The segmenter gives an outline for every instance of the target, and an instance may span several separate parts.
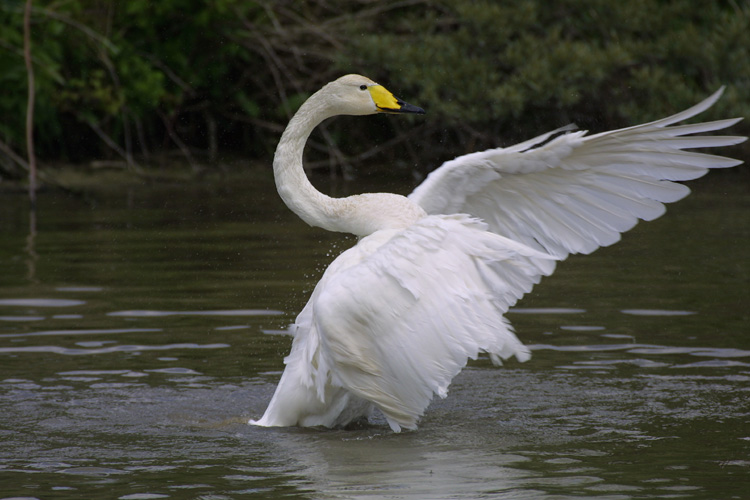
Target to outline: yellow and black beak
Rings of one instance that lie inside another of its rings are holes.
[[[425,111],[421,108],[407,103],[397,98],[389,91],[381,85],[370,85],[368,89],[376,106],[378,111],[388,113],[400,113],[421,114],[425,114]]]

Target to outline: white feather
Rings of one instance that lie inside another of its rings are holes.
[[[571,253],[588,253],[619,240],[619,234],[632,228],[638,219],[651,220],[665,213],[664,204],[679,200],[689,193],[689,188],[674,182],[695,179],[705,174],[709,169],[734,167],[742,161],[683,149],[730,146],[742,142],[747,138],[732,136],[691,136],[686,134],[711,132],[732,126],[740,119],[732,119],[685,125],[672,125],[701,113],[713,105],[723,92],[722,88],[704,101],[671,117],[645,124],[588,136],[582,131],[568,133],[534,149],[535,145],[549,138],[552,132],[516,146],[468,154],[445,163],[431,174],[409,197],[431,214],[465,212],[487,221],[491,230],[562,258]]]
[[[530,353],[516,337],[503,314],[544,275],[551,274],[555,261],[548,255],[487,231],[485,224],[465,216],[429,216],[403,230],[380,231],[361,240],[359,244],[345,252],[332,263],[317,286],[310,301],[296,321],[297,332],[291,354],[285,360],[287,366],[273,401],[259,425],[274,421],[276,414],[285,415],[284,425],[305,425],[316,408],[320,408],[316,423],[332,426],[340,420],[340,414],[328,410],[346,397],[353,401],[369,401],[381,410],[394,430],[413,429],[435,393],[445,398],[450,381],[465,365],[469,358],[475,359],[481,351],[503,359],[513,356],[524,362]],[[295,390],[280,390],[292,378]],[[370,409],[362,406],[362,414],[348,417],[364,416]],[[451,293],[434,293],[448,289]]]

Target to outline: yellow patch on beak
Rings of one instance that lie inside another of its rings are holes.
[[[376,106],[378,111],[392,113],[406,113],[425,114],[424,110],[420,108],[404,102],[398,99],[389,91],[381,85],[369,85],[368,89]]]

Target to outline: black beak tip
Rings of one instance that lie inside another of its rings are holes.
[[[420,114],[425,114],[425,110],[421,108],[402,101],[397,101],[400,107],[397,111],[401,113]]]

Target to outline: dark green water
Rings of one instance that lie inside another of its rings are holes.
[[[750,187],[745,176],[728,173],[693,183],[694,193],[657,221],[640,225],[618,245],[566,261],[509,315],[521,339],[534,350],[531,362],[494,368],[485,359],[472,364],[453,382],[448,399],[433,402],[417,431],[393,435],[384,424],[356,430],[264,429],[244,425],[262,414],[278,379],[291,339],[277,333],[293,320],[327,263],[353,240],[304,226],[278,202],[271,180],[100,189],[80,198],[52,192],[41,194],[36,233],[31,239],[25,197],[0,192],[0,497],[109,499],[360,498],[612,498],[747,498],[750,491]]]

